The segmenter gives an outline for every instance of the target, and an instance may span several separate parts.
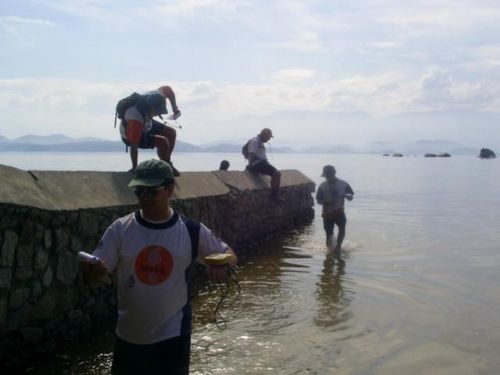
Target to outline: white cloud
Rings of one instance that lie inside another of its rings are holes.
[[[271,79],[278,81],[285,81],[283,82],[292,81],[302,81],[311,78],[315,76],[315,71],[310,69],[304,69],[296,68],[294,69],[284,69],[278,72],[271,76]]]
[[[47,20],[39,19],[25,18],[14,16],[5,16],[7,17],[2,17],[1,19],[3,23],[11,24],[26,25],[31,25],[47,27],[54,27],[55,23]]]
[[[480,0],[476,1],[428,0],[415,1],[371,0],[332,2],[328,0],[302,1],[281,0],[266,2],[251,0],[147,0],[141,2],[126,0],[35,0],[32,14],[21,13],[13,7],[11,15],[0,18],[1,28],[18,39],[0,38],[0,43],[5,41],[0,70],[4,79],[0,81],[1,134],[9,135],[21,131],[57,129],[62,126],[76,133],[114,138],[117,134],[102,124],[112,117],[116,100],[134,91],[145,91],[159,86],[165,76],[176,91],[188,134],[217,136],[218,131],[208,132],[206,122],[215,129],[219,120],[228,120],[251,114],[270,114],[277,111],[304,110],[322,113],[328,111],[359,111],[378,118],[407,111],[465,108],[476,110],[500,111],[500,48],[496,36],[500,31],[500,7],[496,1]],[[26,56],[38,56],[44,64],[33,64]],[[39,123],[40,119],[49,119],[43,127],[23,128]],[[64,58],[56,58],[62,48],[67,48]],[[54,34],[54,27],[60,27],[65,32]],[[127,58],[119,57],[124,50]]]
[[[94,19],[96,20],[107,21],[117,20],[128,6],[124,1],[96,0],[37,0],[45,8],[54,10],[58,12],[64,13],[81,18]]]
[[[22,39],[23,35],[31,31],[35,27],[37,28],[41,27],[50,28],[57,26],[55,23],[48,20],[32,18],[25,18],[11,15],[11,16],[0,17],[0,26],[5,32],[16,40]]]

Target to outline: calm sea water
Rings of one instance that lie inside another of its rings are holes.
[[[242,292],[235,304],[223,310],[227,323],[226,329],[219,331],[212,321],[213,309],[218,297],[216,290],[203,292],[193,300],[195,314],[193,339],[192,374],[500,374],[500,230],[498,224],[500,208],[500,161],[461,156],[446,159],[415,157],[394,158],[375,155],[271,154],[271,160],[278,168],[299,170],[319,184],[322,165],[328,163],[335,164],[339,177],[348,181],[356,192],[355,199],[347,204],[348,225],[344,251],[345,267],[341,268],[334,264],[326,248],[318,207],[316,220],[310,225],[243,257],[239,276]],[[128,154],[119,153],[0,153],[0,163],[27,169],[46,169],[125,170],[129,168]],[[33,368],[31,373],[106,373],[111,359],[112,334],[104,333],[61,354],[49,363]],[[244,164],[239,154],[202,154],[176,153],[174,161],[179,170],[215,170],[222,159],[229,159],[232,169],[243,169]]]

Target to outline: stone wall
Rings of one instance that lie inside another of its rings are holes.
[[[131,176],[125,172],[88,172],[24,171],[0,165],[0,357],[21,350],[42,352],[54,350],[62,340],[74,338],[89,330],[94,322],[113,317],[116,312],[115,294],[112,286],[92,290],[83,282],[76,257],[79,251],[92,251],[106,228],[115,219],[136,209],[135,198],[127,186]],[[173,207],[183,214],[203,222],[240,254],[279,234],[312,221],[314,215],[312,194],[315,184],[297,170],[282,171],[282,184],[281,193],[284,203],[274,203],[269,200],[269,178],[238,171],[222,172],[185,172],[177,179]]]

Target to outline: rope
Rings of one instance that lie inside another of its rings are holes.
[[[226,271],[228,275],[228,278],[225,284],[220,284],[219,289],[220,296],[217,304],[214,310],[213,314],[214,322],[216,326],[219,330],[223,330],[227,327],[226,320],[221,311],[222,309],[226,309],[232,306],[239,298],[241,294],[241,287],[238,280],[236,276],[237,269],[233,266],[226,266]],[[236,295],[231,301],[227,301],[228,296],[232,286],[236,287],[237,291]]]

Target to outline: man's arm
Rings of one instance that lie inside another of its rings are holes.
[[[230,262],[228,263],[234,266],[236,266],[238,261],[237,257],[232,248],[228,247],[225,252],[231,254],[232,258]]]
[[[346,192],[345,197],[347,200],[352,201],[353,199],[354,192],[349,184],[347,184],[346,188]]]
[[[237,266],[237,257],[233,250],[226,243],[215,237],[211,231],[204,225],[200,223],[199,252],[198,261],[207,265],[207,274],[210,280],[215,283],[223,283],[227,281],[229,276],[228,269],[228,265],[233,268]],[[203,260],[207,256],[213,255],[216,254],[230,254],[231,256],[227,263],[220,265],[209,265]]]
[[[85,282],[91,285],[95,286],[101,283],[108,283],[109,279],[109,275],[106,267],[103,261],[98,259],[94,262],[80,262]]]
[[[316,199],[318,204],[323,204],[324,202],[324,198],[323,191],[320,186],[317,191],[316,195]]]
[[[230,275],[231,271],[237,269],[237,258],[233,250],[228,247],[224,253],[228,253],[231,254],[231,259],[226,264],[222,265],[207,265],[207,273],[209,280],[216,284],[225,283],[228,279]],[[230,266],[230,268],[227,267]]]
[[[175,115],[181,112],[180,111],[177,105],[176,98],[175,94],[173,90],[170,86],[164,85],[166,86],[161,86],[158,90],[161,94],[169,100],[174,114]]]
[[[113,272],[118,262],[120,242],[116,222],[114,222],[111,226],[107,228],[92,255],[86,253],[83,257],[79,255],[80,262],[85,281],[91,285],[95,285],[103,282],[106,283],[110,283],[109,274]]]
[[[254,138],[251,138],[248,144],[248,148],[249,158],[248,156],[249,164],[251,165],[258,161],[259,159],[257,156],[258,145],[258,141]]]

